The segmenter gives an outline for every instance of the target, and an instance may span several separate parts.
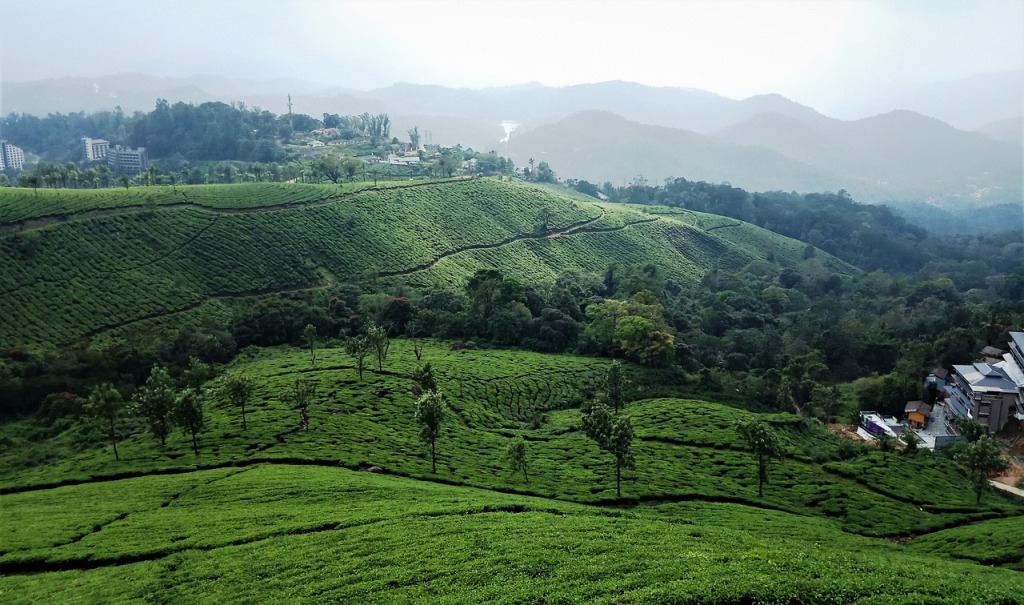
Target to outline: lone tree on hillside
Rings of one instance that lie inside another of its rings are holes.
[[[189,387],[181,391],[175,399],[173,415],[177,423],[185,433],[191,435],[193,452],[198,456],[199,452],[197,434],[205,428],[203,394],[199,390]]]
[[[246,375],[240,375],[236,374],[227,376],[222,384],[221,392],[230,405],[240,408],[242,420],[242,430],[247,430],[246,417],[246,405],[251,398],[254,390],[254,382],[252,378]]]
[[[347,354],[351,356],[356,363],[360,382],[362,381],[367,358],[373,350],[373,346],[365,334],[354,337],[346,338],[344,342],[344,348]]]
[[[189,357],[189,367],[182,373],[181,380],[184,386],[196,389],[200,389],[204,383],[213,378],[217,374],[212,366],[193,356]]]
[[[164,367],[154,365],[148,378],[144,385],[138,389],[132,399],[136,413],[148,421],[152,434],[159,440],[162,446],[166,444],[166,438],[170,431],[172,416],[176,394],[173,381]]]
[[[115,460],[120,460],[117,446],[116,423],[119,415],[126,405],[120,392],[110,383],[101,383],[94,388],[87,399],[86,408],[91,415],[108,423],[109,427],[109,437],[112,444]]]
[[[781,459],[783,451],[773,430],[763,421],[754,420],[745,423],[741,422],[737,426],[737,430],[753,453],[758,462],[758,481],[759,497],[763,497],[763,485],[768,482],[768,464],[771,459]]]
[[[425,331],[420,323],[415,320],[407,322],[406,329],[406,334],[412,340],[414,354],[418,362],[421,359],[423,354],[423,342],[422,337]]]
[[[307,346],[310,353],[311,365],[315,367],[316,357],[316,352],[315,348],[316,344],[317,330],[313,324],[307,324],[303,331],[303,339]]]
[[[287,395],[292,404],[300,413],[300,426],[302,430],[308,430],[309,422],[309,407],[316,394],[318,386],[316,382],[310,380],[296,379],[293,386],[292,392]]]
[[[386,359],[390,346],[391,341],[387,328],[371,322],[366,326],[366,337],[375,351],[378,363],[378,371],[382,371],[383,367],[383,363]]]
[[[419,436],[422,441],[430,444],[431,450],[432,472],[436,474],[436,440],[439,435],[445,412],[444,398],[442,394],[436,391],[429,391],[419,398],[415,406],[415,421],[422,425]]]
[[[549,229],[549,223],[556,213],[548,206],[543,206],[538,212],[535,223],[534,231],[536,235],[546,235]]]
[[[981,498],[988,481],[988,475],[994,472],[1006,470],[1008,463],[1002,456],[998,446],[992,438],[986,434],[981,436],[977,440],[966,443],[955,455],[954,459],[970,470],[970,477],[976,493],[976,504],[980,504]]]
[[[527,483],[529,482],[526,452],[526,444],[524,439],[519,435],[507,446],[506,458],[509,469],[512,473],[522,472]]]
[[[431,364],[428,361],[425,365],[417,369],[412,375],[413,379],[417,384],[422,392],[436,391],[437,387]]]
[[[620,362],[616,360],[610,365],[606,375],[605,386],[605,393],[608,404],[617,412],[621,410],[625,403],[624,391],[626,384],[626,379]]]
[[[610,408],[602,402],[598,402],[592,408],[590,412],[582,417],[582,428],[585,435],[596,442],[600,449],[614,455],[616,463],[616,496],[621,498],[621,472],[623,468],[630,469],[635,468],[635,460],[631,446],[633,438],[633,431],[631,423],[628,418],[616,416]]]
[[[558,180],[554,171],[546,161],[541,161],[537,166],[536,171],[533,175],[533,180],[539,182],[554,183]]]

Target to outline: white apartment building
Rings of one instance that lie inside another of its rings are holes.
[[[0,170],[4,170],[11,169],[19,171],[23,169],[24,163],[24,153],[22,149],[9,143],[5,140],[0,140]]]
[[[103,159],[107,157],[109,148],[109,142],[102,139],[94,139],[87,137],[82,138],[84,144],[86,161],[95,161]]]

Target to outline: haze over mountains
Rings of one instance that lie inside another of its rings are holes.
[[[845,116],[862,115],[859,119],[839,120],[773,93],[737,100],[697,89],[656,87],[618,81],[553,88],[537,84],[479,89],[403,84],[368,91],[328,88],[296,80],[257,82],[206,76],[175,78],[128,75],[4,84],[1,111],[37,114],[111,109],[150,110],[158,97],[174,102],[238,101],[278,113],[287,113],[287,94],[291,94],[296,114],[388,112],[393,120],[392,134],[403,138],[406,130],[418,125],[427,142],[496,150],[524,167],[531,159],[548,162],[561,177],[619,184],[641,177],[653,183],[671,177],[730,183],[751,190],[821,191],[845,189],[860,201],[922,203],[951,207],[1020,203],[1022,194],[1021,114],[1024,103],[1024,71],[1011,71],[897,90],[886,97],[852,98],[842,111]],[[502,120],[518,124],[505,144]]]

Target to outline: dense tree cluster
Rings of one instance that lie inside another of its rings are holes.
[[[160,99],[152,112],[136,116],[127,144],[134,147],[145,147],[152,157],[165,157],[177,154],[189,160],[236,160],[268,162],[280,159],[284,155],[277,142],[280,119],[270,112],[217,102],[209,102],[195,105],[179,102],[172,105]]]
[[[346,116],[324,113],[321,120],[304,114],[278,115],[240,103],[205,102],[198,105],[160,99],[152,111],[127,115],[121,110],[91,113],[53,114],[43,117],[13,113],[0,119],[0,131],[19,146],[41,157],[41,162],[24,172],[1,175],[0,186],[96,188],[131,185],[226,183],[252,181],[341,182],[403,176],[431,175],[449,177],[462,172],[485,176],[514,173],[514,164],[494,151],[480,152],[458,146],[447,149],[432,148],[429,153],[420,147],[418,129],[409,130],[410,144],[405,144],[390,136],[391,120],[387,113]],[[152,164],[149,171],[123,182],[111,175],[104,162],[85,162],[82,137],[98,138],[129,147],[145,147]],[[418,151],[420,163],[409,166],[367,165],[358,158],[375,157],[383,160],[391,154]],[[304,133],[299,143],[312,140],[344,146],[331,148],[331,153],[300,151],[290,144],[298,133]],[[554,173],[547,167],[545,179],[554,182]]]
[[[679,178],[667,179],[663,186],[652,186],[639,177],[630,185],[616,188],[608,181],[600,188],[586,181],[573,181],[569,184],[578,191],[595,197],[602,196],[612,201],[669,206],[732,217],[807,243],[867,271],[880,270],[900,274],[933,269],[938,262],[952,269],[954,265],[960,282],[984,280],[987,274],[977,263],[982,258],[992,267],[1008,266],[1019,267],[1024,249],[1020,229],[1013,229],[1012,223],[1003,225],[1004,231],[982,236],[934,237],[884,206],[857,203],[845,192],[804,194],[780,192],[751,193],[728,184],[716,184]]]

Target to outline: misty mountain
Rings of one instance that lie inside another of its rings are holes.
[[[1024,111],[1024,70],[980,74],[965,78],[917,85],[892,84],[869,91],[859,91],[846,97],[845,101],[835,108],[834,114],[842,116],[868,116],[898,109],[906,109],[942,120],[958,128],[969,130],[974,130],[985,124],[1009,118],[1020,117]]]
[[[762,112],[773,112],[811,122],[828,119],[812,109],[775,94],[760,95],[739,101],[698,89],[654,87],[620,80],[555,88],[538,85],[490,88],[476,90],[412,84],[398,84],[366,93],[365,97],[383,101],[395,115],[412,114],[456,116],[497,123],[507,119],[516,120],[528,128],[587,110],[601,110],[643,123],[685,129],[700,133],[709,133]]]
[[[977,204],[1000,203],[1020,198],[1022,154],[1019,145],[994,140],[978,133],[960,131],[939,120],[902,110],[850,122],[829,119],[811,124],[774,114],[760,114],[716,133],[717,138],[731,143],[768,148],[845,179],[848,185],[842,185],[858,199],[874,201],[924,201],[941,203],[956,200],[969,200]],[[802,185],[794,184],[794,188],[801,190]]]
[[[506,150],[519,166],[531,159],[548,161],[562,177],[594,180],[631,181],[637,174],[654,183],[671,176],[715,182],[726,181],[749,190],[820,191],[845,189],[860,201],[916,201],[937,204],[968,201],[977,206],[1019,200],[1021,153],[1018,147],[977,134],[959,131],[938,120],[903,111],[852,122],[815,120],[815,125],[772,113],[761,114],[709,136],[683,130],[640,124],[606,112],[588,111],[513,137]]]
[[[216,77],[162,78],[132,74],[94,78],[73,78],[4,85],[2,111],[44,115],[50,112],[92,111],[120,106],[126,111],[151,110],[159,97],[171,102],[238,101],[282,115],[291,93],[294,112],[308,115],[386,113],[392,117],[392,135],[405,140],[407,130],[417,125],[424,141],[507,153],[522,167],[530,157],[548,161],[561,177],[621,183],[640,175],[654,182],[669,176],[732,183],[753,190],[813,191],[846,189],[861,201],[912,201],[939,205],[964,201],[977,205],[1021,202],[1020,89],[1012,90],[1019,74],[1011,72],[921,88],[905,100],[921,105],[927,97],[934,111],[962,121],[995,114],[1001,119],[983,126],[981,132],[965,132],[919,112],[893,111],[854,121],[837,120],[774,93],[737,100],[697,89],[655,87],[619,81],[551,88],[539,84],[473,89],[401,83],[367,92],[289,80],[256,82]],[[503,119],[519,123],[507,147],[501,144]],[[1000,115],[1011,109],[1016,98],[1016,113]]]
[[[1024,142],[1024,117],[1015,117],[988,123],[976,129],[976,131],[996,140],[1014,143],[1019,146]]]
[[[4,83],[3,114],[14,112],[42,115],[52,112],[96,111],[121,106],[125,111],[150,110],[158,97],[172,102],[239,101],[278,113],[286,113],[287,94],[292,94],[294,111],[318,117],[323,113],[356,114],[364,112],[385,112],[395,116],[442,116],[498,124],[505,119],[517,120],[527,128],[593,109],[610,112],[638,122],[709,133],[763,112],[773,112],[811,122],[829,119],[810,108],[774,94],[760,95],[739,101],[697,89],[653,87],[629,82],[614,81],[557,88],[535,85],[472,89],[402,83],[365,92],[346,89],[326,89],[304,81],[255,82],[208,76],[184,78],[162,78],[133,74],[95,78],[68,78],[25,83]]]
[[[704,135],[680,129],[640,124],[608,112],[592,110],[579,113],[556,122],[513,137],[499,152],[506,152],[520,166],[526,165],[531,157],[537,162],[547,161],[562,178],[577,178],[599,183],[608,180],[617,185],[630,182],[639,175],[656,184],[669,176],[713,182],[727,181],[737,186],[751,190],[793,190],[792,183],[808,184],[807,190],[835,189],[839,179],[816,168],[769,149],[724,143]]]

